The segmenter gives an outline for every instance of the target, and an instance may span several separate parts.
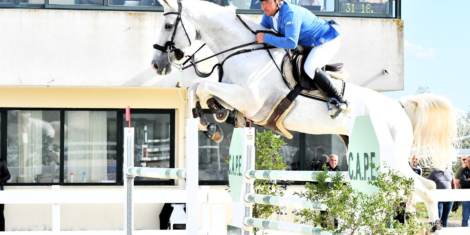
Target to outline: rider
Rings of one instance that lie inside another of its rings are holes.
[[[308,76],[313,80],[326,92],[328,96],[333,98],[340,102],[340,111],[347,109],[347,101],[344,100],[334,85],[330,81],[331,77],[321,69],[336,53],[339,49],[341,39],[338,32],[331,26],[337,23],[333,21],[328,21],[320,19],[308,10],[302,7],[285,2],[282,0],[259,0],[264,13],[261,23],[262,27],[273,29],[281,34],[286,36],[280,37],[271,34],[259,33],[255,34],[257,43],[266,43],[280,48],[289,49],[295,49],[299,44],[305,47],[313,47],[308,56],[304,65],[304,69]]]

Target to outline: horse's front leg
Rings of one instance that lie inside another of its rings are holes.
[[[262,96],[238,84],[220,83],[206,80],[201,82],[197,89],[197,95],[201,101],[212,105],[212,101],[210,101],[213,97],[217,97],[224,103],[239,111],[248,117],[252,117],[256,115],[262,107],[264,103],[264,100],[268,94]]]
[[[200,100],[196,93],[199,85],[200,85],[197,81],[189,87],[188,92],[188,107],[191,112],[192,117],[198,119],[198,129],[204,133],[207,137],[219,143],[223,140],[223,133],[221,128],[217,125],[213,123],[209,123],[207,119],[204,114],[203,110],[200,103]]]

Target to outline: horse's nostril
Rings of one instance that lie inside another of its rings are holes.
[[[158,69],[158,65],[155,63],[153,63],[153,67],[156,69]]]

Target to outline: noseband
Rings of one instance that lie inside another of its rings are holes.
[[[176,14],[178,16],[177,17],[174,24],[174,30],[172,36],[171,41],[167,41],[164,46],[161,46],[157,44],[154,44],[153,47],[154,49],[159,50],[163,52],[167,52],[169,57],[171,52],[175,52],[175,57],[177,60],[181,60],[184,56],[184,52],[178,48],[176,48],[174,41],[175,36],[177,27],[180,22],[188,39],[190,45],[191,45],[191,41],[181,19],[182,5],[180,1],[178,1],[178,12],[170,12],[164,13],[164,16],[172,14]]]

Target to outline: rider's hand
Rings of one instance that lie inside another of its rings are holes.
[[[264,43],[264,39],[265,33],[257,33],[256,36],[256,42],[259,43]]]

